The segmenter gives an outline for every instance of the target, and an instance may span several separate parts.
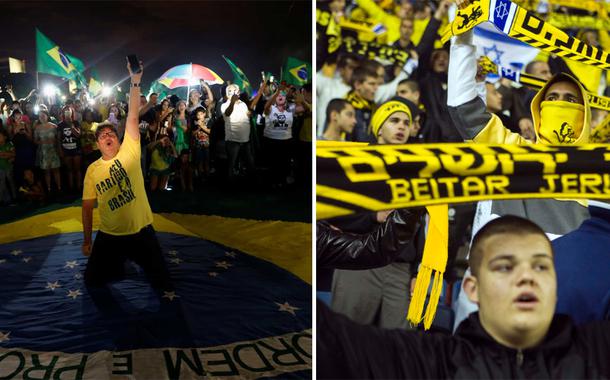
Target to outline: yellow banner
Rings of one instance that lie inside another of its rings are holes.
[[[456,19],[450,24],[448,29],[443,34],[443,42],[448,41],[450,37],[459,35],[486,21],[493,23],[497,29],[511,37],[548,52],[569,59],[605,69],[610,69],[610,54],[600,49],[586,44],[582,41],[567,34],[558,28],[544,21],[533,13],[508,0],[472,0],[471,4],[466,8],[457,12]]]
[[[388,145],[317,148],[317,219],[323,219],[365,211],[375,211],[435,204],[470,202],[489,199],[555,198],[587,199],[591,198],[610,199],[610,145],[593,144],[578,146],[512,145],[491,145],[460,143],[456,144]]]

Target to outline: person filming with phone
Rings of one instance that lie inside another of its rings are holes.
[[[116,127],[110,123],[103,123],[98,126],[95,133],[95,139],[102,156],[88,167],[84,181],[82,208],[82,217],[84,232],[82,251],[85,256],[89,257],[84,277],[87,287],[104,287],[108,282],[123,279],[124,262],[129,259],[141,266],[158,295],[173,290],[168,271],[163,260],[161,249],[152,225],[153,217],[145,190],[143,175],[140,163],[141,153],[138,119],[140,104],[140,84],[143,70],[142,63],[133,56],[129,56],[128,70],[131,78],[128,113],[126,123],[124,141],[120,143]],[[100,217],[99,231],[92,244],[92,231],[93,211],[96,201]]]

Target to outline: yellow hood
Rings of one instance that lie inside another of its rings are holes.
[[[567,74],[563,73],[559,73],[549,80],[543,88],[538,91],[531,103],[531,111],[537,140],[535,141],[539,142],[540,138],[538,134],[540,127],[540,105],[548,88],[553,84],[560,81],[570,81],[576,84],[579,89],[584,100],[584,119],[582,133],[574,143],[574,145],[578,145],[585,144],[589,142],[591,126],[591,114],[590,107],[586,91],[579,81]]]

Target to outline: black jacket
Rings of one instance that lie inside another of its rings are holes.
[[[318,302],[317,311],[317,378],[456,378],[461,379],[484,378],[531,378],[536,379],[583,378],[610,378],[610,322],[604,321],[576,328],[569,317],[561,315],[555,316],[545,340],[535,348],[519,351],[500,345],[482,328],[477,313],[471,314],[469,318],[462,322],[453,336],[439,333],[427,333],[419,331],[389,330],[360,325],[339,314],[332,312],[324,303]]]
[[[316,250],[317,254],[317,267],[322,268],[351,269],[370,269],[385,266],[393,262],[407,245],[411,244],[414,237],[419,229],[422,215],[426,212],[424,208],[413,208],[409,210],[405,209],[392,211],[385,222],[368,234],[360,235],[335,230],[324,222],[317,222]]]

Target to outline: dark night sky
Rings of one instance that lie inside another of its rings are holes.
[[[82,60],[87,68],[96,67],[102,80],[109,84],[127,77],[125,55],[136,53],[145,63],[144,81],[145,87],[172,66],[192,62],[209,67],[226,80],[232,80],[230,69],[220,55],[225,55],[240,67],[256,87],[262,70],[271,71],[279,76],[280,68],[288,55],[311,62],[312,44],[312,2],[303,0],[263,1],[168,1],[47,1],[43,2],[25,1],[2,2],[0,6],[0,22],[4,36],[0,45],[0,57],[13,57],[26,60],[28,73],[35,73],[35,27],[61,47],[63,51]]]

